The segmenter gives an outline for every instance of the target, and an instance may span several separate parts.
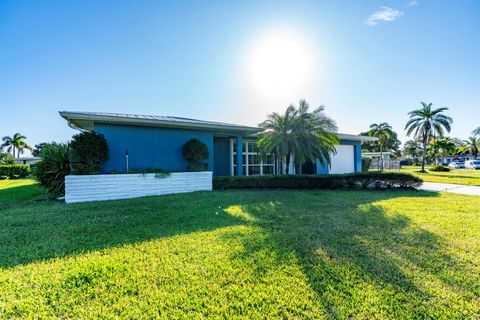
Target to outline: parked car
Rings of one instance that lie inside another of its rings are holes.
[[[449,162],[451,163],[447,166],[450,168],[457,169],[465,168],[465,164],[464,162],[456,161],[452,161],[454,162]]]
[[[467,160],[465,163],[465,168],[468,169],[480,169],[480,160]]]

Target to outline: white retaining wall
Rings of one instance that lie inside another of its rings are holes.
[[[114,174],[92,175],[70,175],[65,177],[65,202],[69,203],[93,201],[123,199],[147,196],[189,192],[205,190],[212,191],[212,172],[208,171],[201,172],[183,172],[171,173],[167,176],[159,177],[154,174]]]

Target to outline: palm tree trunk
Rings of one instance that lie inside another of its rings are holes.
[[[425,161],[427,145],[425,139],[424,139],[422,155],[422,167],[421,171],[423,172],[425,171],[424,167],[425,169]]]
[[[385,170],[384,169],[383,151],[383,147],[381,143],[380,146],[380,155],[381,167],[381,171]]]
[[[286,174],[286,164],[287,166],[286,156],[285,156],[283,157],[282,158],[281,169],[281,173],[284,174]]]
[[[294,157],[293,153],[290,153],[289,160],[289,166],[288,173],[289,175],[294,174]]]
[[[15,146],[14,145],[12,150],[13,152],[13,157],[16,158]]]

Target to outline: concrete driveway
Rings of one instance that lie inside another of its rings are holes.
[[[428,182],[424,182],[418,189],[420,190],[438,192],[448,192],[467,195],[471,195],[480,196],[480,186],[472,186],[453,184],[438,183]]]

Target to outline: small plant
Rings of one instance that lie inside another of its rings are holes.
[[[51,143],[42,147],[40,155],[41,160],[36,165],[35,175],[41,186],[54,195],[62,195],[65,191],[65,176],[70,174],[69,155],[69,145],[60,143]]]
[[[362,160],[362,172],[366,172],[369,171],[371,166],[372,160],[371,158],[363,157]]]
[[[74,136],[70,144],[69,158],[72,174],[81,175],[97,174],[101,172],[102,165],[108,158],[109,150],[107,142],[103,135],[93,132],[83,132]]]
[[[208,160],[209,154],[208,147],[204,143],[197,139],[193,138],[186,142],[183,146],[183,155],[188,163],[188,169],[191,171],[202,171],[208,169],[208,164],[201,161]]]
[[[450,170],[450,168],[440,165],[436,165],[432,166],[429,170],[429,171],[436,172],[449,172]]]
[[[170,176],[170,172],[162,169],[148,168],[146,169],[130,169],[127,173],[123,171],[112,170],[108,173],[111,174],[141,174],[143,175],[152,173],[155,174],[155,178],[165,178]]]

